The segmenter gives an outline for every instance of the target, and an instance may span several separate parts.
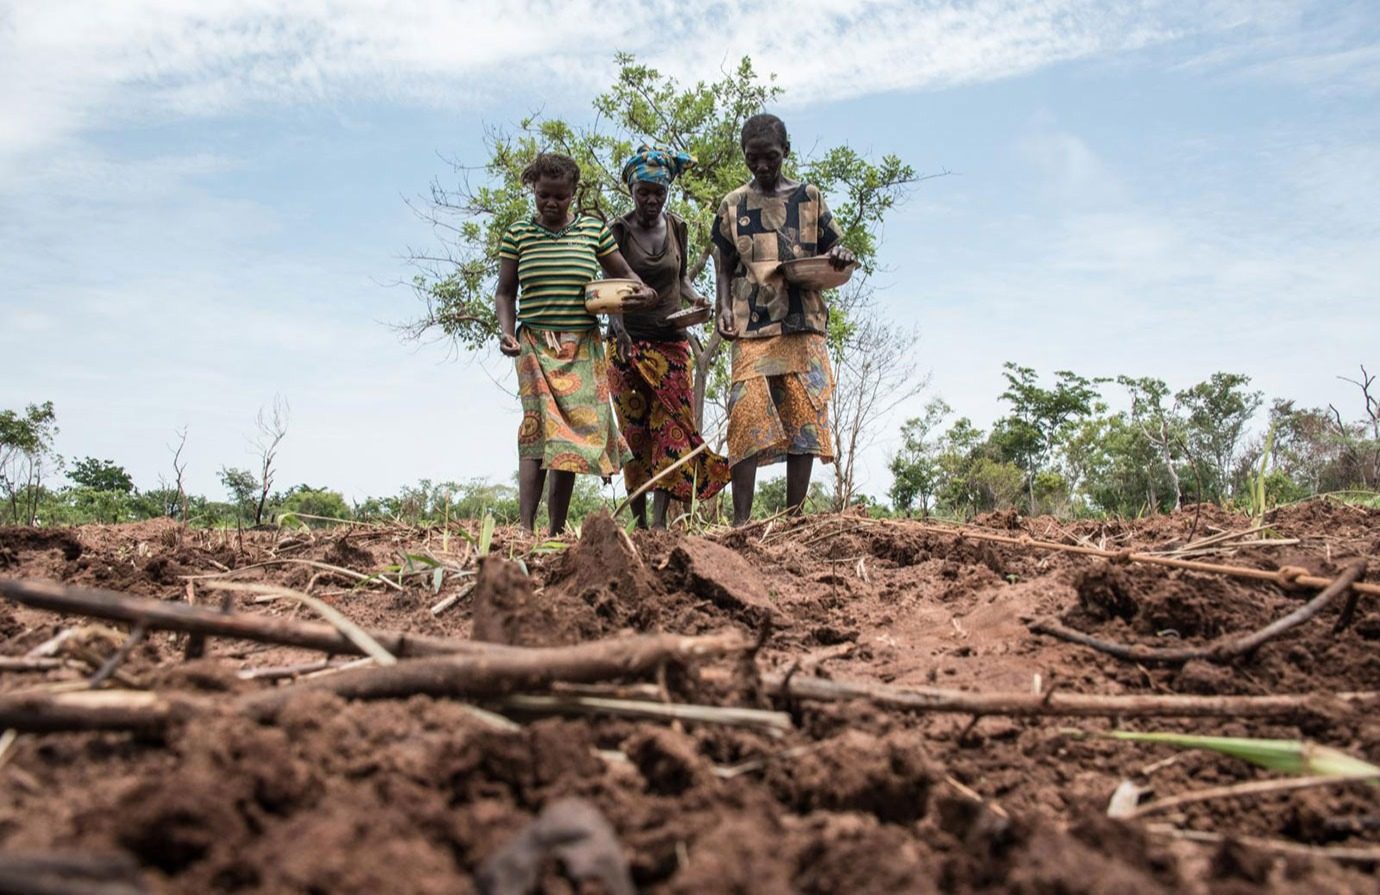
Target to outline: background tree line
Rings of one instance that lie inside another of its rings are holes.
[[[900,427],[901,444],[890,458],[889,503],[851,492],[849,499],[875,515],[939,515],[958,519],[1005,508],[1070,517],[1133,517],[1170,511],[1201,500],[1256,515],[1273,506],[1327,493],[1380,508],[1380,389],[1363,365],[1357,378],[1343,377],[1350,401],[1308,408],[1288,399],[1267,400],[1246,375],[1220,372],[1175,392],[1160,378],[1124,376],[1091,378],[1060,370],[1044,384],[1035,370],[1009,362],[1003,366],[1007,387],[999,397],[1009,410],[985,431],[936,398]],[[88,456],[68,461],[56,453],[57,415],[51,401],[0,412],[0,524],[55,525],[128,522],[168,516],[202,528],[282,524],[318,527],[354,521],[434,524],[493,515],[500,524],[517,521],[517,487],[480,478],[440,481],[424,479],[392,495],[351,502],[330,487],[299,484],[283,489],[274,488],[276,449],[287,434],[286,402],[275,400],[274,411],[258,415],[257,470],[224,466],[217,473],[225,492],[218,498],[186,493],[182,485],[184,432],[170,447],[170,475],[142,491],[118,462]],[[611,508],[620,496],[591,476],[578,477],[570,517],[575,524],[598,508]],[[784,479],[772,479],[760,485],[754,513],[767,517],[785,508]],[[840,504],[840,495],[816,481],[806,509],[827,511]],[[1107,400],[1120,398],[1130,407],[1112,412]],[[713,505],[702,509],[702,519],[720,519]]]
[[[1362,366],[1359,378],[1339,377],[1354,387],[1349,413],[1336,406],[1306,408],[1289,399],[1266,400],[1247,375],[1221,372],[1176,391],[1160,378],[1142,377],[1091,378],[1060,370],[1044,385],[1035,370],[1009,362],[1003,366],[1008,388],[999,396],[1009,411],[984,432],[940,400],[929,401],[922,415],[906,421],[901,429],[902,443],[888,463],[894,480],[888,494],[895,513],[962,517],[1004,508],[1068,516],[1136,516],[1179,509],[1185,503],[1205,501],[1256,513],[1272,506],[1326,493],[1347,493],[1375,503],[1380,482],[1380,410],[1373,376]],[[1130,403],[1129,409],[1111,412],[1106,397],[1117,392]]]

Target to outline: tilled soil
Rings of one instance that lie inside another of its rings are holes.
[[[132,855],[143,885],[152,892],[339,893],[505,891],[475,873],[559,799],[582,798],[608,820],[638,891],[657,893],[928,892],[1097,893],[1380,892],[1375,861],[1328,859],[1321,849],[1380,847],[1380,791],[1361,783],[1198,803],[1143,821],[1108,818],[1108,799],[1124,779],[1151,790],[1146,799],[1271,776],[1237,760],[1205,752],[1077,738],[1067,730],[1135,729],[1313,740],[1380,763],[1380,720],[1329,697],[1339,692],[1380,690],[1380,603],[1362,597],[1352,626],[1333,635],[1338,606],[1234,663],[1140,666],[1028,631],[1027,621],[1046,616],[1103,639],[1154,646],[1196,644],[1253,630],[1295,609],[1312,594],[1262,582],[984,541],[981,532],[1110,550],[1165,551],[1252,523],[1207,506],[1146,520],[1083,524],[997,513],[965,528],[827,515],[696,535],[620,532],[604,519],[587,520],[580,543],[560,550],[499,530],[489,558],[480,576],[435,577],[421,562],[399,590],[349,577],[340,568],[369,576],[419,555],[474,571],[473,524],[465,532],[365,527],[324,532],[183,532],[170,522],[55,530],[0,529],[0,577],[48,579],[149,597],[221,606],[205,575],[309,591],[366,627],[548,647],[637,632],[696,634],[737,630],[762,642],[750,666],[730,661],[675,668],[628,691],[673,701],[786,710],[794,725],[784,736],[712,724],[521,716],[518,730],[496,729],[459,702],[428,697],[351,703],[321,692],[296,696],[270,722],[229,711],[204,714],[156,733],[23,734],[0,759],[0,856],[47,851]],[[1316,694],[1291,720],[988,718],[896,711],[867,703],[779,700],[757,684],[754,669],[917,688],[1117,694]],[[1276,511],[1260,542],[1230,538],[1191,558],[1265,570],[1291,565],[1327,577],[1357,558],[1380,559],[1380,513],[1318,501]],[[239,673],[319,660],[302,650],[211,639],[203,659],[184,659],[185,637],[156,632],[125,658],[113,683],[225,701],[275,685]],[[0,656],[19,657],[73,626],[61,670],[0,673],[2,692],[49,688],[89,676],[125,637],[94,622],[0,602]],[[599,884],[568,882],[558,861],[545,860],[535,892],[600,892]],[[229,609],[306,618],[310,611],[235,591]],[[1220,843],[1186,842],[1165,827],[1225,835]],[[432,604],[461,593],[455,607],[433,617]]]

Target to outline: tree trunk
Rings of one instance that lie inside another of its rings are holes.
[[[1169,448],[1170,442],[1166,423],[1161,420],[1161,436],[1159,443],[1162,458],[1170,477],[1174,492],[1174,511],[1179,511],[1182,507],[1181,483],[1173,464]]]
[[[695,377],[693,398],[696,427],[703,433],[704,413],[709,372],[723,343],[716,326],[707,342],[695,358]]]

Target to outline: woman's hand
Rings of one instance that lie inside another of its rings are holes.
[[[851,250],[840,244],[834,246],[825,256],[829,261],[830,265],[837,270],[841,270],[851,264],[856,263],[856,256]]]
[[[738,334],[735,320],[731,308],[720,307],[716,319],[716,328],[721,338],[727,341],[731,341],[735,340]]]
[[[518,357],[521,351],[521,346],[513,334],[505,332],[501,334],[499,346],[501,353],[506,356],[513,357]]]
[[[632,356],[632,341],[620,316],[610,315],[610,333],[614,340],[615,346],[615,353],[619,360],[625,363],[630,363]]]
[[[642,282],[635,291],[624,300],[623,307],[625,311],[642,311],[654,307],[659,301],[659,296],[657,292]]]

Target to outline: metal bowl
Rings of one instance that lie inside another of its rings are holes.
[[[626,301],[637,291],[640,285],[637,280],[620,278],[609,278],[588,282],[585,287],[585,307],[588,312],[594,314],[624,314]]]
[[[848,282],[858,265],[855,261],[841,269],[835,269],[825,255],[781,262],[779,269],[787,282],[810,289],[819,290],[837,288]]]
[[[714,309],[712,305],[700,305],[676,312],[667,316],[667,321],[680,328],[684,328],[705,323],[712,319]]]

